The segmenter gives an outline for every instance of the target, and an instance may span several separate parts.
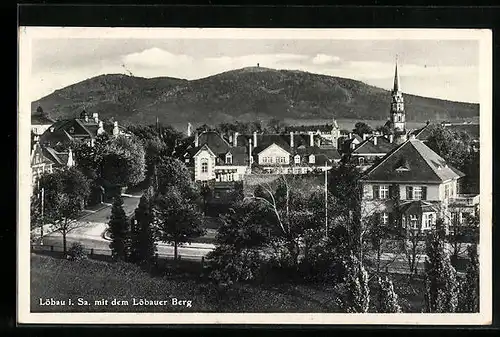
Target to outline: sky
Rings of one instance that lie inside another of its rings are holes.
[[[171,38],[167,39],[127,38],[34,38],[32,42],[32,54],[30,96],[32,101],[42,98],[56,90],[98,75],[120,73],[149,78],[164,76],[188,79],[198,79],[226,71],[259,64],[263,67],[278,69],[303,70],[308,72],[355,79],[385,89],[392,88],[395,62],[397,56],[402,92],[417,95],[466,102],[479,102],[479,42],[475,40],[391,40],[289,39],[227,39],[219,38],[191,39]]]

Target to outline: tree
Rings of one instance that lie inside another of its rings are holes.
[[[63,242],[63,252],[67,253],[66,240],[67,233],[83,225],[74,219],[80,215],[84,207],[85,201],[89,193],[89,181],[77,168],[69,168],[61,171],[43,175],[40,179],[40,187],[45,189],[45,201],[44,216],[48,223],[52,223],[57,231],[62,234]]]
[[[368,275],[361,262],[357,259],[355,255],[351,253],[344,261],[344,265],[345,275],[343,283],[340,286],[340,295],[338,299],[340,307],[347,313],[366,313],[369,309],[370,295],[368,283]]]
[[[280,120],[276,118],[273,118],[269,120],[267,124],[267,128],[268,132],[275,133],[280,133],[284,132],[285,129],[287,124],[283,121]]]
[[[268,184],[264,184],[259,187],[250,198],[262,202],[271,211],[274,230],[276,234],[275,244],[280,249],[285,248],[288,262],[292,267],[297,267],[299,262],[300,244],[304,237],[305,232],[309,229],[316,229],[320,224],[314,221],[313,212],[309,203],[308,195],[297,189],[292,188],[290,179],[281,174],[275,189]]]
[[[154,185],[158,193],[163,194],[167,194],[172,189],[176,189],[182,193],[187,199],[199,201],[201,193],[193,180],[191,171],[189,169],[184,163],[177,159],[169,157],[163,157],[157,167],[157,185]]]
[[[150,186],[146,191],[141,198],[138,207],[136,208],[131,230],[131,260],[137,263],[141,263],[150,261],[154,255],[157,249],[155,241],[155,236],[156,232],[153,221],[153,205],[154,197],[153,190]]]
[[[452,313],[456,311],[458,302],[458,283],[456,270],[452,266],[448,255],[445,248],[444,232],[442,221],[436,222],[437,230],[429,235],[426,247],[427,259],[425,263],[425,296],[426,312],[433,313]]]
[[[114,138],[107,144],[101,166],[103,180],[111,187],[119,188],[137,184],[144,180],[145,176],[145,157],[144,150],[141,144],[131,139],[124,136],[119,136]]]
[[[230,285],[243,280],[249,280],[253,279],[257,276],[262,263],[262,250],[270,240],[269,230],[272,228],[270,223],[269,210],[263,205],[255,201],[243,201],[238,203],[225,214],[220,216],[222,223],[218,230],[216,238],[216,248],[207,255],[209,278],[217,283],[222,284]]]
[[[167,194],[158,194],[155,199],[153,208],[154,222],[159,231],[160,240],[174,245],[174,259],[177,260],[178,256],[178,246],[191,241],[193,238],[198,237],[204,234],[204,230],[202,227],[202,215],[199,211],[197,205],[191,200],[187,198],[183,192],[177,187],[172,187]]]
[[[383,135],[390,135],[394,133],[392,129],[387,125],[381,125],[377,127],[376,127],[375,131],[379,132]]]
[[[411,281],[415,275],[417,271],[417,267],[420,262],[421,257],[424,252],[424,247],[422,244],[422,242],[425,238],[424,232],[419,228],[412,228],[409,224],[399,236],[400,240],[401,249],[408,265],[409,277]]]
[[[129,254],[129,250],[130,244],[129,245],[130,235],[130,225],[123,208],[123,198],[119,195],[115,195],[114,200],[112,206],[110,219],[109,224],[110,235],[111,239],[110,248],[112,252],[112,256],[116,259],[124,261],[128,258]]]
[[[479,260],[477,250],[477,245],[474,244],[468,247],[468,254],[469,260],[466,269],[466,273],[465,278],[462,282],[460,290],[460,294],[458,306],[458,312],[464,312],[475,313],[479,312]]]
[[[357,122],[354,127],[353,132],[357,134],[362,137],[364,133],[365,134],[371,134],[373,131],[373,129],[367,124],[363,122]]]
[[[378,301],[379,303],[378,312],[383,313],[400,313],[402,310],[399,304],[398,295],[395,293],[393,284],[391,280],[386,276],[380,277],[380,275],[377,279],[378,295]]]

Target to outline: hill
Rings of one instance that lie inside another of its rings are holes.
[[[215,123],[238,120],[243,121],[259,119],[265,120],[273,117],[281,119],[329,119],[333,116],[338,119],[386,120],[388,115],[390,96],[388,91],[355,80],[311,73],[301,71],[279,70],[259,67],[250,67],[230,71],[197,80],[191,80],[163,77],[149,79],[118,74],[102,75],[68,86],[32,103],[33,113],[39,105],[53,118],[74,117],[84,108],[90,113],[97,112],[104,118],[111,118],[130,123],[144,122],[151,123],[158,117],[162,123],[183,123],[189,121],[193,123]],[[471,118],[479,116],[479,104],[454,102],[405,94],[408,121],[441,120]]]

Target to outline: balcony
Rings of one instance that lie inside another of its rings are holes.
[[[450,198],[449,201],[449,205],[452,206],[474,206],[479,204],[479,199],[480,195],[466,194],[462,194],[464,195],[458,195],[454,198]]]

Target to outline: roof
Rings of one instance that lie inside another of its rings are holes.
[[[68,160],[68,153],[58,152],[54,149],[50,147],[42,147],[42,151],[45,156],[55,164],[59,166],[64,166],[67,164]]]
[[[294,126],[287,126],[285,129],[286,132],[302,132],[306,133],[311,131],[314,132],[318,131],[323,132],[330,132],[337,126],[330,124],[324,124],[322,125],[312,125],[306,126],[308,125]]]
[[[410,133],[411,135],[415,135],[416,138],[422,141],[426,141],[427,139],[430,135],[431,128],[430,127],[431,124],[428,124],[423,127],[419,129],[417,129]]]
[[[445,160],[418,139],[409,139],[384,156],[381,161],[370,168],[365,174],[362,179],[364,181],[382,181],[405,182],[423,182],[438,183],[453,179],[459,178],[465,175],[458,170],[447,164]]]
[[[199,134],[198,142],[199,146],[204,146],[202,145],[207,144],[214,153],[216,154],[226,153],[229,149],[231,147],[229,143],[222,138],[217,132],[213,131],[207,131]]]
[[[31,125],[52,125],[55,121],[50,118],[49,117],[44,115],[37,114],[35,115],[31,115]]]
[[[374,144],[375,140],[374,141],[375,136],[373,136],[361,142],[351,153],[360,155],[365,154],[381,154],[379,153],[385,154],[389,152],[397,146],[394,142],[392,143],[386,138],[382,136],[377,136],[377,145]]]
[[[399,211],[403,214],[419,214],[423,212],[427,212],[431,211],[436,212],[437,210],[434,204],[420,200],[416,200],[414,201],[410,201],[402,203],[399,207]]]

